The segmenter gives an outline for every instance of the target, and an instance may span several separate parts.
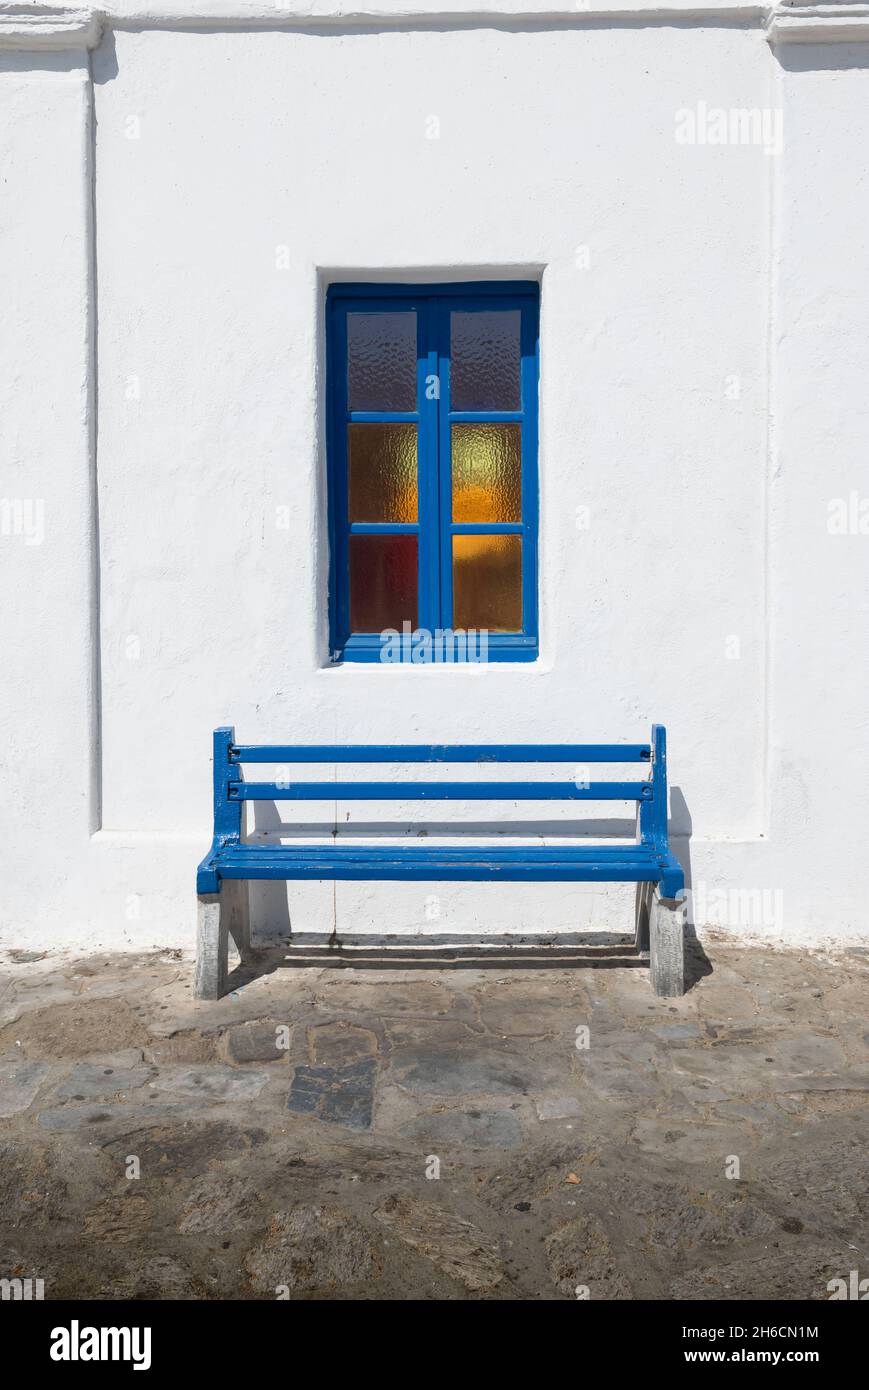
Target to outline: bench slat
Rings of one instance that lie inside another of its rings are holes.
[[[216,854],[210,866],[223,878],[236,879],[427,881],[441,879],[448,881],[597,881],[652,882],[662,877],[662,866],[653,848],[633,843],[623,846],[548,846],[474,847],[460,846],[396,848],[391,846],[291,846],[276,847],[229,845]]]
[[[484,762],[555,762],[620,763],[650,761],[651,750],[650,744],[579,745],[569,744],[527,745],[354,745],[232,745],[229,756],[233,762],[264,763],[298,762],[303,763],[360,762],[380,763],[413,762],[475,763]]]
[[[652,785],[648,782],[601,782],[580,786],[572,782],[429,782],[409,783],[361,782],[305,782],[280,784],[273,782],[234,782],[229,785],[229,799],[243,801],[266,800],[444,800],[457,799],[480,800],[609,800],[642,801],[652,797]]]
[[[661,871],[653,861],[558,862],[554,861],[491,861],[413,860],[391,859],[379,861],[332,859],[287,862],[272,860],[255,863],[233,860],[217,867],[221,878],[232,879],[272,880],[437,881],[565,881],[654,882],[661,878]]]

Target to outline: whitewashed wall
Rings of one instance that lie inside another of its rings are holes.
[[[696,922],[805,940],[858,939],[867,927],[869,536],[866,472],[869,286],[860,268],[868,222],[869,30],[852,6],[827,19],[799,6],[771,18],[756,4],[691,6],[678,21],[636,4],[637,22],[564,6],[461,5],[344,20],[339,4],[307,17],[298,5],[138,6],[122,0],[100,25],[83,10],[0,15],[0,137],[4,175],[2,455],[6,787],[3,941],[14,944],[189,945],[195,865],[210,840],[210,729],[230,721],[245,741],[636,741],[658,720],[669,726],[673,836],[693,882]],[[503,275],[541,279],[541,660],[532,666],[457,669],[329,667],[325,618],[327,549],[323,445],[323,297],[331,279],[468,279]],[[486,931],[629,927],[629,890],[546,886],[319,884],[256,892],[260,931]],[[681,112],[705,106],[782,115],[782,145],[683,143]],[[384,815],[375,806],[324,806],[324,828]],[[498,814],[478,803],[454,813],[475,822]],[[845,502],[845,535],[835,531],[835,498]]]

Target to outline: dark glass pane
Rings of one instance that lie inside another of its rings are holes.
[[[451,409],[456,410],[516,410],[520,408],[520,312],[516,310],[451,312]]]
[[[405,619],[416,627],[417,615],[418,562],[416,536],[393,535],[389,536],[351,536],[349,543],[350,585],[350,625],[353,632],[379,633],[388,628],[400,630]]]
[[[417,319],[414,311],[349,313],[347,317],[348,343],[348,397],[350,410],[377,411],[382,410],[411,411],[416,409],[417,337]]]
[[[521,424],[512,423],[462,423],[452,425],[452,519],[456,522],[504,522],[521,521]]]
[[[460,629],[485,629],[491,632],[517,632],[522,630],[522,542],[519,536],[460,536],[453,537],[453,627]]]
[[[366,423],[349,423],[348,430],[349,479],[349,520],[365,522],[415,522],[417,518],[417,425],[409,423]]]

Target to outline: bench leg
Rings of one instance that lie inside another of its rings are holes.
[[[222,884],[222,894],[225,900],[225,910],[228,916],[228,932],[234,943],[242,963],[249,963],[253,954],[250,937],[249,884],[244,880],[224,880]]]
[[[225,993],[228,971],[229,940],[231,936],[242,963],[250,962],[253,955],[250,939],[250,923],[248,882],[241,880],[223,880],[219,894],[198,896],[197,946],[194,994],[198,999],[217,1000]]]
[[[198,895],[197,924],[197,940],[194,991],[195,998],[207,1000],[218,1000],[225,991],[228,963],[228,911],[223,894]]]
[[[650,907],[650,973],[653,992],[660,997],[676,997],[684,994],[684,929],[685,909],[682,900],[661,898],[656,888]]]

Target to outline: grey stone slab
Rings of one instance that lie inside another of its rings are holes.
[[[280,1045],[286,1025],[274,1020],[263,1020],[236,1026],[230,1029],[226,1039],[227,1055],[234,1062],[243,1063],[287,1061],[288,1049]]]
[[[16,1061],[0,1063],[0,1117],[7,1117],[27,1109],[34,1099],[50,1066],[47,1062],[22,1059]]]
[[[540,1120],[580,1118],[589,1107],[584,1108],[581,1101],[574,1097],[557,1097],[553,1098],[543,1098],[535,1101],[535,1109]]]
[[[341,1066],[298,1066],[295,1070],[287,1106],[295,1114],[307,1115],[354,1130],[367,1130],[371,1127],[377,1064],[373,1058]]]
[[[174,1097],[198,1101],[230,1101],[248,1099],[258,1096],[268,1081],[267,1075],[247,1071],[241,1072],[231,1066],[218,1065],[162,1069],[153,1080],[154,1095],[169,1094]]]
[[[396,1080],[404,1088],[418,1094],[449,1096],[484,1094],[505,1094],[524,1093],[528,1088],[530,1079],[529,1068],[508,1055],[478,1052],[468,1055],[453,1048],[420,1053],[407,1067],[407,1057],[397,1059],[402,1069]]]
[[[422,1117],[404,1128],[404,1133],[411,1136],[423,1138],[434,1147],[439,1143],[448,1146],[466,1146],[471,1149],[510,1148],[518,1144],[522,1133],[519,1118],[512,1109],[494,1110],[452,1110]]]
[[[153,1077],[154,1069],[143,1064],[131,1067],[118,1067],[96,1063],[79,1063],[68,1077],[56,1090],[57,1097],[78,1100],[92,1100],[107,1099],[116,1094],[138,1089]]]
[[[42,1111],[37,1117],[38,1124],[47,1130],[59,1132],[73,1132],[122,1122],[125,1126],[138,1125],[142,1126],[172,1116],[177,1117],[184,1107],[178,1105],[162,1105],[156,1104],[135,1106],[117,1104],[82,1106],[67,1104],[57,1109]]]

